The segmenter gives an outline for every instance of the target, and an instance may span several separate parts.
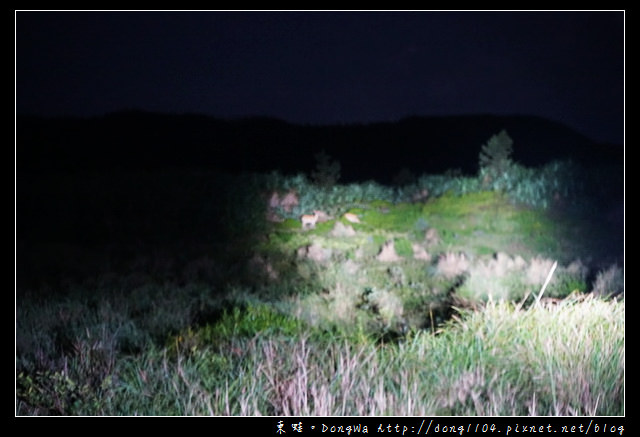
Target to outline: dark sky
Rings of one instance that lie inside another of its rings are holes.
[[[22,12],[16,12],[16,110],[18,114],[92,116],[127,109],[180,113],[199,113],[228,118],[261,115],[280,118],[291,122],[316,124],[391,121],[410,115],[525,114],[541,116],[562,122],[595,140],[623,144],[624,127],[624,12],[171,12]]]

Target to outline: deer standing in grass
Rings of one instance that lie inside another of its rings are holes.
[[[313,215],[308,215],[306,214],[301,216],[302,228],[304,229],[311,228],[315,228],[317,222],[319,217],[319,212],[315,210]]]

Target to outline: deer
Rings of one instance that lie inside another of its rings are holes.
[[[311,228],[315,228],[316,222],[317,222],[319,217],[319,212],[315,210],[313,215],[308,215],[306,214],[301,216],[301,221],[303,230],[304,229]]]
[[[346,213],[345,213],[343,217],[348,221],[352,223],[361,223],[359,218],[356,214],[348,212]]]

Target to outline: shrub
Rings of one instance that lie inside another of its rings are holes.
[[[531,299],[538,294],[548,275],[553,264],[553,260],[540,257],[534,257],[527,262],[519,256],[513,257],[503,253],[497,253],[493,258],[476,261],[468,270],[469,274],[464,283],[455,293],[466,302],[476,303],[490,299],[495,300],[520,301],[527,296]],[[566,267],[560,266],[556,269],[544,293],[544,297],[564,298],[576,290],[585,291],[585,280],[588,269],[579,261],[575,261]]]
[[[486,144],[482,146],[479,159],[480,174],[484,184],[489,185],[497,178],[509,170],[513,163],[511,159],[513,141],[504,129],[496,135],[492,136]]]
[[[583,181],[585,177],[584,173],[579,166],[570,161],[553,161],[539,169],[526,168],[513,164],[510,169],[495,180],[492,187],[496,189],[503,189],[513,201],[539,208],[545,209],[555,203],[563,203],[567,205],[580,205],[585,202],[584,197],[585,192]]]
[[[316,164],[316,168],[311,175],[312,179],[317,185],[325,187],[332,187],[337,183],[340,177],[340,163],[337,161],[332,161],[330,156],[323,150],[315,155]]]
[[[468,271],[470,265],[466,256],[462,253],[457,253],[447,252],[438,258],[437,268],[438,272],[447,278],[453,278]]]
[[[596,295],[604,297],[613,297],[624,293],[624,270],[616,265],[609,266],[609,268],[598,273],[594,282],[592,292]]]

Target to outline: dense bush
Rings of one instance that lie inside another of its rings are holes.
[[[315,157],[316,163],[316,169],[310,174],[314,183],[320,186],[330,188],[336,184],[340,178],[340,172],[341,166],[338,161],[332,161],[330,156],[323,150],[323,151],[316,153]]]
[[[513,141],[509,136],[505,130],[496,135],[492,136],[486,144],[482,146],[479,158],[479,173],[484,186],[490,185],[503,174],[508,172],[513,164],[511,157],[513,150]]]

